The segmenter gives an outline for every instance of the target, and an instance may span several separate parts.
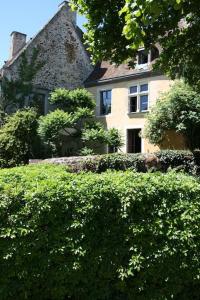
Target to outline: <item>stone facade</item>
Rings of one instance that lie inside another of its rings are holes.
[[[84,82],[91,72],[93,68],[91,64],[89,56],[82,42],[82,33],[76,24],[76,13],[71,11],[67,2],[68,1],[64,1],[59,8],[58,12],[55,15],[39,33],[25,45],[21,45],[24,41],[25,35],[15,32],[12,36],[11,54],[12,56],[7,63],[3,66],[2,73],[8,77],[8,78],[17,79],[19,75],[19,67],[21,59],[21,54],[26,49],[27,57],[31,57],[34,48],[38,48],[39,50],[38,60],[44,64],[43,66],[36,75],[33,83],[35,87],[41,90],[51,91],[59,87],[71,89],[83,86]]]

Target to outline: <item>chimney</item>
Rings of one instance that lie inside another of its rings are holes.
[[[61,11],[61,9],[65,9],[65,10],[67,13],[67,19],[73,23],[75,26],[77,23],[77,13],[74,11],[72,11],[68,1],[63,1],[62,4],[61,2],[59,6],[58,6]]]
[[[10,54],[10,58],[9,58],[10,60],[25,46],[26,42],[26,34],[21,33],[19,32],[13,31],[11,34],[11,39]]]

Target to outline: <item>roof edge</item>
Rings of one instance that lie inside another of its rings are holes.
[[[152,77],[162,75],[164,75],[163,72],[162,72],[158,70],[149,70],[147,71],[141,72],[139,73],[122,76],[115,77],[101,80],[89,81],[85,81],[84,84],[85,87],[90,87],[102,85],[109,83],[115,83],[123,81],[135,79],[139,78]]]

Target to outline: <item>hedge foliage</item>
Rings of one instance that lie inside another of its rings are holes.
[[[174,169],[186,172],[193,175],[199,175],[200,158],[199,160],[200,152],[198,151],[193,153],[188,151],[163,150],[153,154],[128,154],[118,153],[89,157],[88,159],[84,160],[82,164],[78,163],[79,164],[73,166],[73,171],[90,171],[98,173],[104,172],[109,169],[118,171],[120,170],[125,171],[130,169],[139,172],[146,172],[150,170],[157,171],[165,172],[171,169]],[[148,164],[148,159],[157,160],[157,161],[149,165]]]
[[[37,112],[33,109],[26,109],[18,111],[12,115],[8,116],[4,125],[0,129],[0,168],[11,167],[23,164],[28,164],[31,153],[33,143],[36,137],[37,123]]]
[[[0,300],[19,299],[60,300],[71,299],[75,300],[132,299],[158,300],[167,299],[184,300],[200,298],[200,260],[199,256],[200,248],[200,184],[197,179],[181,173],[170,172],[166,174],[157,173],[151,174],[142,174],[131,172],[107,172],[100,175],[90,173],[76,174],[68,173],[64,167],[48,165],[38,165],[0,171]]]

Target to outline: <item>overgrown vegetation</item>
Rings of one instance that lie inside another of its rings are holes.
[[[83,89],[68,90],[64,89],[58,89],[51,93],[50,101],[57,109],[40,118],[38,132],[43,141],[47,143],[51,147],[53,156],[61,156],[68,150],[66,149],[72,147],[71,153],[72,155],[76,154],[98,153],[100,147],[108,145],[115,151],[121,147],[122,143],[122,138],[118,130],[116,129],[105,130],[102,124],[94,120],[94,111],[95,103],[91,94],[87,90]]]
[[[0,129],[0,168],[7,167],[11,167],[22,164],[27,164],[31,155],[31,147],[36,136],[37,132],[37,114],[35,110],[31,109],[26,109],[28,110],[23,110],[19,111],[12,115],[6,118],[5,123]]]
[[[199,93],[195,92],[192,88],[182,82],[176,82],[171,88],[168,92],[163,93],[152,108],[150,113],[147,118],[147,123],[145,132],[145,136],[152,144],[156,144],[161,145],[165,138],[166,134],[169,130],[177,132],[182,134],[185,138],[188,148],[192,150],[200,148],[200,98]]]
[[[132,172],[95,174],[73,174],[67,173],[64,167],[40,165],[0,171],[0,298],[4,300],[19,299],[52,299],[56,300],[73,299],[131,299],[159,300],[164,299],[199,299],[200,293],[200,262],[199,258],[200,244],[199,236],[200,208],[199,204],[200,186],[199,181],[191,177],[176,173],[158,174],[140,174]]]
[[[83,159],[82,162],[78,161],[72,165],[68,164],[72,172],[90,171],[96,173],[101,173],[110,170],[120,171],[133,170],[137,172],[156,172],[154,171],[166,172],[172,170],[184,172],[188,173],[195,176],[200,174],[200,151],[194,151],[194,153],[187,151],[162,150],[156,153],[150,154],[122,154],[124,153],[107,154],[98,156],[94,156]]]
[[[39,61],[38,56],[39,58],[39,48],[34,48],[30,57],[30,59],[28,59],[26,51],[23,52],[21,56],[21,61],[19,67],[19,74],[17,80],[9,79],[5,76],[3,76],[1,86],[2,90],[0,94],[0,111],[5,114],[9,114],[11,112],[16,112],[16,110],[22,108],[26,105],[26,106],[30,106],[32,104],[33,107],[36,102],[37,96],[34,92],[33,87],[33,80],[37,73],[42,67],[44,64],[44,62]],[[27,97],[31,98],[31,102],[27,104]],[[37,107],[37,103],[35,106]]]
[[[200,49],[197,45],[197,42],[200,38],[200,24],[199,20],[200,2],[196,0],[172,0],[168,1],[164,0],[111,0],[113,1],[104,0],[102,6],[102,0],[93,0],[89,1],[81,0],[72,0],[71,2],[79,12],[87,16],[86,32],[85,37],[94,61],[100,61],[105,60],[120,63],[128,61],[134,64],[138,49],[143,46],[148,52],[152,45],[160,44],[162,51],[159,61],[159,68],[165,73],[173,79],[184,77],[190,85],[200,87],[200,70],[199,63]],[[113,31],[113,24],[116,25]]]

